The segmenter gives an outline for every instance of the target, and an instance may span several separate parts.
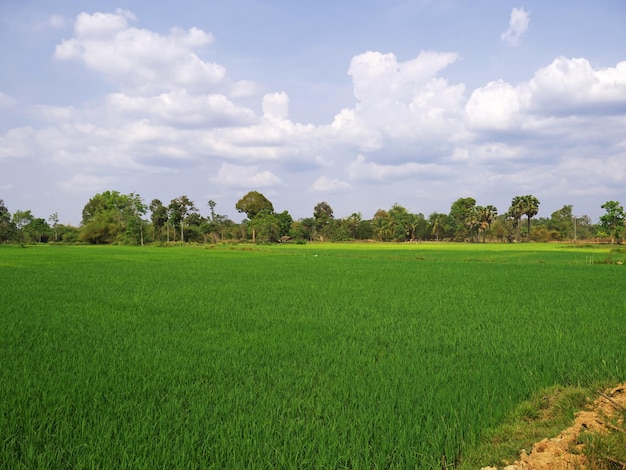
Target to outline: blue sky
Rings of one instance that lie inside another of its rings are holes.
[[[311,216],[316,202],[327,201],[341,218],[360,211],[365,219],[397,202],[415,213],[448,212],[453,200],[473,196],[480,205],[494,204],[503,214],[515,195],[534,194],[541,202],[539,216],[547,217],[565,204],[572,204],[576,215],[588,214],[596,221],[606,200],[626,200],[626,7],[624,1],[511,2],[503,0],[337,1],[302,2],[225,0],[221,1],[4,1],[0,5],[0,193],[10,211],[31,209],[38,218],[57,212],[64,223],[79,224],[83,206],[94,194],[107,190],[139,193],[148,204],[154,197],[166,202],[185,193],[205,215],[209,198],[217,201],[217,211],[240,221],[234,203],[248,191],[257,190],[269,197],[277,211],[287,210],[296,218]]]

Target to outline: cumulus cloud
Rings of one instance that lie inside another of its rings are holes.
[[[288,118],[289,99],[286,93],[283,92],[277,93],[266,94],[263,98],[262,103],[262,107],[264,115],[266,118],[282,121]]]
[[[377,182],[387,182],[403,180],[418,177],[439,178],[445,176],[447,170],[443,167],[433,163],[424,164],[415,162],[409,162],[396,165],[387,165],[374,162],[369,162],[363,155],[359,155],[356,160],[352,161],[347,168],[347,172],[351,179],[362,181]]]
[[[357,102],[354,109],[345,109],[335,117],[331,127],[339,132],[345,132],[346,138],[359,140],[361,151],[370,152],[381,148],[390,142],[401,140],[415,143],[418,147],[427,135],[429,140],[447,139],[459,129],[458,117],[464,101],[464,88],[462,84],[450,85],[444,78],[437,76],[440,71],[457,60],[457,54],[426,51],[419,54],[416,58],[400,63],[394,54],[383,54],[379,52],[369,52],[353,57],[348,73],[352,76],[354,91]]]
[[[75,25],[75,37],[64,41],[56,47],[54,57],[60,60],[79,60],[89,68],[103,74],[111,81],[123,87],[137,92],[150,93],[156,91],[167,91],[173,88],[182,87],[194,90],[210,90],[222,81],[225,75],[225,68],[218,64],[203,61],[193,50],[197,48],[209,44],[213,41],[212,35],[196,28],[186,30],[172,29],[167,37],[150,31],[129,26],[129,21],[136,19],[131,12],[119,9],[114,13],[82,13],[77,17]]]
[[[57,187],[70,192],[88,192],[93,193],[108,189],[110,184],[112,184],[115,180],[111,177],[103,177],[82,173],[78,173],[67,180],[57,181],[56,183]]]
[[[255,96],[258,94],[260,88],[258,84],[251,80],[239,80],[231,85],[229,95],[233,98],[243,98]]]
[[[236,105],[222,94],[209,94],[191,95],[184,89],[178,89],[167,93],[149,97],[129,95],[122,93],[109,94],[108,103],[113,110],[128,114],[154,118],[172,125],[204,125],[214,127],[223,127],[252,124],[257,120],[253,111]]]
[[[596,123],[590,115],[603,115],[607,117],[626,112],[626,62],[619,62],[616,67],[594,69],[586,59],[559,57],[547,66],[539,69],[529,81],[522,82],[514,86],[501,80],[495,81],[475,90],[468,100],[465,107],[467,123],[470,129],[487,131],[554,132],[557,128],[570,134],[573,129],[588,129]]]
[[[235,165],[227,163],[223,163],[220,167],[215,177],[209,178],[212,182],[232,188],[239,188],[243,189],[250,188],[269,188],[283,183],[280,178],[267,170],[263,171],[259,170],[258,166],[249,166]]]
[[[530,12],[525,11],[523,8],[513,8],[510,16],[510,20],[508,28],[505,32],[501,34],[501,39],[510,46],[514,47],[518,45],[521,38],[528,29],[530,18]]]
[[[579,185],[619,184],[625,180],[626,140],[623,133],[626,110],[626,61],[607,68],[595,67],[585,58],[558,58],[515,84],[496,79],[466,93],[463,83],[451,83],[441,74],[459,59],[455,53],[426,51],[404,62],[392,54],[372,51],[354,56],[348,68],[354,92],[354,102],[337,111],[332,122],[317,126],[295,122],[289,118],[290,97],[284,91],[259,95],[259,85],[250,80],[229,81],[224,68],[201,59],[199,49],[212,42],[211,35],[199,29],[173,30],[164,35],[135,27],[136,17],[126,10],[109,13],[80,14],[76,20],[74,36],[58,45],[54,56],[60,60],[76,60],[112,82],[115,88],[107,95],[75,107],[33,106],[26,113],[41,123],[0,132],[0,161],[11,159],[40,159],[68,174],[56,186],[67,191],[100,191],[124,178],[149,179],[151,173],[186,171],[197,187],[205,186],[207,178],[225,193],[294,184],[293,169],[316,172],[313,183],[301,184],[301,193],[313,198],[316,192],[353,193],[371,184],[390,189],[383,194],[425,194],[447,189],[451,199],[480,191],[483,186],[550,191],[564,188],[552,175]],[[0,93],[0,108],[18,108],[13,97]],[[366,190],[354,200],[379,197],[376,191]]]
[[[470,97],[465,106],[468,124],[473,128],[499,130],[511,129],[520,126],[522,122],[520,111],[523,106],[528,106],[528,98],[524,87],[515,87],[501,80],[489,82],[486,86],[475,90]]]
[[[549,65],[537,71],[528,85],[532,96],[532,107],[539,112],[581,112],[590,111],[603,113],[615,109],[623,112],[626,108],[626,61],[618,63],[616,67],[612,67],[595,70],[587,59],[581,58],[568,59],[560,56]]]
[[[342,191],[350,189],[352,186],[347,182],[325,176],[322,176],[316,179],[309,189],[309,191],[316,192],[331,192]]]

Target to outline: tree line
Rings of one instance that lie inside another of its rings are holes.
[[[208,215],[202,215],[196,204],[185,195],[172,199],[167,205],[155,198],[147,205],[138,193],[123,194],[117,191],[104,191],[93,196],[83,208],[81,224],[77,227],[59,224],[58,212],[46,218],[35,218],[30,210],[18,210],[11,214],[0,198],[0,243],[70,243],[143,245],[147,243],[163,244],[177,242],[216,243],[230,241],[249,241],[257,243],[370,240],[385,242],[433,241],[502,242],[592,240],[621,243],[626,227],[626,215],[619,201],[608,201],[600,207],[606,211],[595,226],[588,216],[574,216],[572,205],[566,205],[551,214],[550,218],[537,218],[540,202],[534,195],[514,196],[508,210],[500,214],[494,205],[479,206],[472,197],[460,198],[453,202],[448,213],[433,212],[427,218],[421,213],[412,213],[396,202],[390,209],[378,209],[369,220],[358,211],[345,218],[335,218],[333,208],[324,200],[314,206],[311,217],[294,220],[288,211],[276,212],[271,201],[260,192],[250,191],[236,203],[235,209],[247,217],[238,224],[225,216],[216,212],[217,204],[212,200],[207,201]]]

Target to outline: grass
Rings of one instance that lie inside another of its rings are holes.
[[[586,265],[589,253],[604,259],[609,249],[522,245],[395,245],[391,244],[189,248],[65,247],[0,248],[0,283],[3,287],[0,316],[0,466],[7,468],[93,467],[150,468],[433,468],[445,464],[452,468],[520,403],[548,385],[583,385],[624,379],[626,367],[622,338],[626,337],[625,306],[621,292],[626,267],[615,264]]]

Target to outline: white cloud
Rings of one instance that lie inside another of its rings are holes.
[[[260,171],[257,166],[249,166],[235,165],[227,163],[223,163],[220,167],[216,176],[209,179],[215,183],[232,188],[268,188],[278,185],[282,183],[281,179],[269,171]]]
[[[103,177],[82,173],[78,173],[68,180],[55,182],[57,186],[66,191],[73,192],[89,192],[93,193],[105,190],[115,181],[114,178],[108,177]]]
[[[530,19],[530,12],[525,11],[523,8],[513,8],[510,16],[510,20],[508,28],[505,32],[501,34],[501,39],[510,46],[514,47],[518,45],[521,38],[528,28]]]
[[[522,122],[522,116],[519,114],[523,106],[528,106],[526,94],[523,87],[515,87],[501,80],[488,83],[485,87],[476,89],[472,94],[466,104],[467,122],[473,128],[483,128],[499,130],[509,129],[520,126]]]
[[[275,93],[267,94],[263,97],[262,106],[264,116],[270,119],[281,121],[288,119],[289,98],[285,92]]]
[[[358,181],[385,182],[397,181],[417,177],[439,178],[445,176],[447,172],[446,168],[433,163],[423,164],[414,162],[410,162],[396,165],[386,165],[373,162],[368,162],[364,156],[359,155],[357,159],[350,163],[347,168],[348,174],[350,178]]]
[[[85,13],[78,15],[75,26],[75,37],[64,41],[56,47],[54,57],[60,60],[80,60],[89,68],[103,74],[110,80],[124,88],[143,93],[166,91],[179,87],[184,87],[191,90],[210,90],[224,80],[225,70],[220,64],[205,62],[192,50],[213,42],[212,35],[196,28],[192,28],[187,31],[173,29],[167,37],[147,30],[128,27],[128,21],[135,19],[133,14],[124,10],[118,10],[113,14],[96,13],[92,15]]]
[[[332,192],[348,190],[352,187],[349,183],[336,179],[330,178],[326,176],[322,176],[314,181],[314,182],[308,191],[319,192]]]
[[[437,75],[442,69],[456,61],[458,55],[451,53],[441,53],[427,51],[419,54],[416,58],[400,63],[394,54],[384,54],[377,52],[369,52],[353,57],[348,73],[352,76],[354,91],[357,102],[353,109],[345,109],[336,115],[331,127],[340,140],[354,144],[363,152],[371,152],[399,142],[413,145],[416,153],[422,152],[424,145],[432,149],[432,142],[447,142],[461,130],[460,115],[465,101],[463,84],[452,85]]]
[[[614,67],[595,70],[587,59],[581,58],[568,59],[560,56],[549,65],[537,71],[528,85],[533,95],[533,106],[535,110],[542,112],[559,112],[590,109],[594,108],[599,111],[607,110],[614,106],[618,106],[622,111],[626,110],[626,61],[619,63]]]
[[[257,95],[259,92],[260,87],[256,82],[249,80],[239,80],[231,85],[230,96],[234,98],[242,98],[251,97]]]
[[[116,111],[144,117],[151,117],[173,125],[202,125],[216,127],[224,127],[238,125],[245,126],[257,121],[253,111],[236,105],[223,95],[219,94],[205,94],[191,95],[184,89],[178,89],[167,93],[163,93],[157,96],[148,97],[127,95],[123,93],[117,93],[109,95],[108,104]]]

